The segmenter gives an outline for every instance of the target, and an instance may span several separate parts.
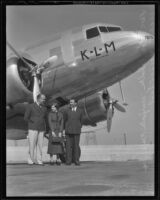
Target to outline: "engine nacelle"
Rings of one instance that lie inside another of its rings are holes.
[[[106,114],[107,112],[105,107],[104,102],[102,95],[102,93],[96,93],[83,99],[79,101],[79,106],[84,109],[83,124],[85,125],[89,125],[96,126],[96,123],[106,120]]]
[[[29,67],[25,64],[22,60],[15,56],[8,59],[7,64],[7,76],[6,80],[7,90],[7,97],[6,95],[7,101],[7,105],[12,105],[18,103],[27,101],[30,102],[32,101],[33,80],[33,78],[31,75]],[[25,59],[32,64],[36,64],[31,61],[27,59],[26,58],[26,54],[24,59]]]
[[[96,123],[106,120],[107,109],[106,108],[104,103],[103,94],[102,92],[99,92],[84,98],[80,100],[79,99],[78,105],[82,110],[83,108],[83,113],[84,113],[82,121],[83,121],[83,125],[87,125],[96,126]],[[65,112],[67,105],[61,108],[61,112]]]

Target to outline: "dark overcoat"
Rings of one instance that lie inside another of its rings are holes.
[[[72,109],[70,108],[66,109],[64,113],[64,117],[65,133],[68,134],[79,134],[81,133],[82,123],[83,110],[81,108],[77,107],[76,111],[72,111]]]
[[[55,132],[58,137],[58,133],[63,131],[63,114],[60,112],[53,112],[51,111],[48,115],[48,121],[50,130]]]
[[[32,130],[45,131],[46,131],[46,124],[47,108],[45,106],[41,106],[41,107],[36,103],[32,103],[31,105],[30,103],[26,109],[24,117],[24,119],[27,123],[28,121],[28,129]]]
[[[48,149],[47,153],[53,155],[58,154],[62,154],[63,152],[63,147],[61,143],[52,143],[52,131],[55,132],[55,133],[57,137],[59,132],[61,132],[62,134],[63,128],[63,114],[60,112],[53,112],[51,111],[48,115],[48,122],[50,130],[49,135]]]

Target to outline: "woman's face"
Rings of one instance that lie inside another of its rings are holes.
[[[57,107],[56,109],[55,105],[54,106],[53,104],[51,108],[53,112],[56,112],[57,111]]]

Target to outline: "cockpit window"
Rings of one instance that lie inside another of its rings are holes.
[[[108,32],[107,28],[104,26],[99,26],[100,32]]]
[[[99,31],[97,27],[96,27],[86,30],[86,34],[88,40],[89,39],[100,35]]]
[[[107,27],[108,31],[111,32],[117,31],[121,31],[121,28],[119,27]]]

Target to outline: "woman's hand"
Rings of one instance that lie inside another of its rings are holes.
[[[58,135],[60,136],[58,137],[62,137],[62,133],[60,131]]]
[[[55,137],[56,137],[55,131],[54,133],[52,130],[52,136]]]
[[[62,135],[64,138],[65,136],[65,130],[63,130]]]

